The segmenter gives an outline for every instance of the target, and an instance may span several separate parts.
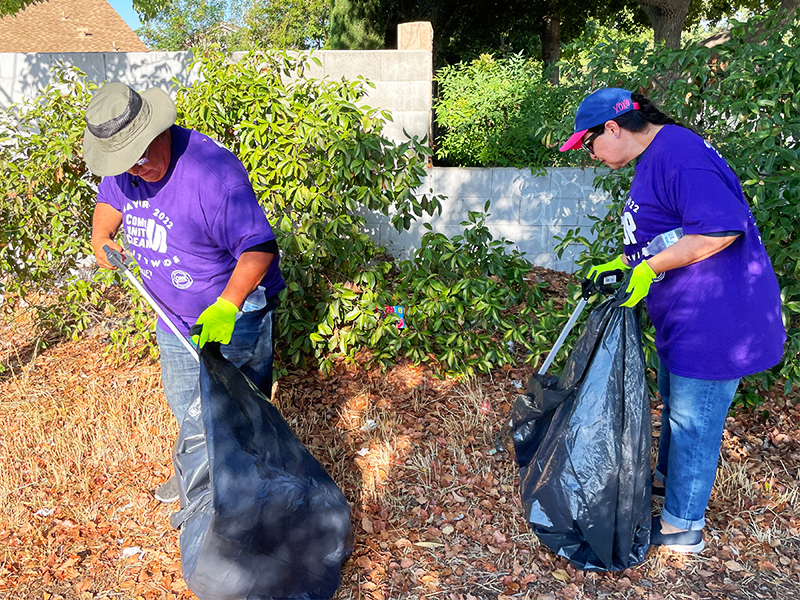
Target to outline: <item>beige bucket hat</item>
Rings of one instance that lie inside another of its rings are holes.
[[[86,128],[84,133],[83,150],[85,163],[94,174],[102,176],[116,176],[128,170],[140,159],[153,139],[175,122],[177,115],[175,104],[166,92],[158,88],[151,88],[139,94],[124,83],[107,83],[95,93],[85,113]]]

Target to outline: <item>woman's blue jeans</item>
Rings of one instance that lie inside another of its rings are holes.
[[[703,528],[705,523],[705,512],[715,478],[723,430],[728,411],[740,379],[726,380],[705,380],[682,377],[671,373],[662,363],[658,372],[658,385],[663,404],[657,468],[654,477],[665,484],[665,499],[661,517],[667,523],[684,530],[698,530]]]
[[[269,398],[272,384],[274,338],[276,326],[276,314],[277,298],[271,298],[264,308],[251,312],[241,313],[236,322],[230,343],[221,347],[222,355],[236,366]],[[156,330],[156,336],[161,356],[162,383],[167,401],[180,427],[189,405],[196,396],[199,379],[199,365],[175,334],[163,331],[159,326]]]

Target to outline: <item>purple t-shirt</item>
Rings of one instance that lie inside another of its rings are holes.
[[[272,229],[256,198],[246,170],[236,156],[210,138],[198,132],[172,125],[171,129],[172,141],[172,157],[168,171],[159,182],[149,183],[127,173],[102,179],[96,201],[108,204],[123,214],[123,225],[130,249],[139,266],[146,285],[160,300],[174,324],[185,334],[202,312],[214,302],[226,286],[241,254],[249,248],[275,239]],[[262,282],[267,298],[279,292],[285,285],[276,256]],[[162,329],[167,330],[166,324],[159,322]]]
[[[626,255],[633,267],[641,261],[641,250],[657,235],[682,227],[684,235],[704,235],[727,232],[741,232],[738,238],[721,252],[694,264],[665,272],[652,285],[646,300],[647,309],[656,330],[656,346],[659,358],[671,372],[684,377],[717,380],[734,379],[768,369],[780,361],[786,336],[781,317],[779,287],[754,219],[743,193],[738,179],[716,149],[690,130],[668,124],[659,131],[636,165],[629,196],[622,217]]]

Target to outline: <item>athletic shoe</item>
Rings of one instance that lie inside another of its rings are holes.
[[[659,516],[655,516],[652,520],[650,536],[650,544],[653,546],[663,546],[672,551],[683,553],[698,553],[704,549],[704,543],[701,530],[695,530],[666,534],[662,533],[661,528],[661,520]]]
[[[173,475],[163,484],[158,487],[154,495],[156,499],[160,502],[168,504],[177,501],[179,498],[179,494],[177,478]]]

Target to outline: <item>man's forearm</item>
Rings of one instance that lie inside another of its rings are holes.
[[[93,215],[92,238],[92,245],[98,264],[102,268],[112,269],[114,268],[108,261],[103,246],[107,245],[115,250],[121,251],[122,247],[113,241],[122,223],[122,213],[121,213],[109,205],[101,202],[97,204]]]
[[[248,295],[255,290],[266,274],[276,254],[261,252],[245,252],[240,257],[226,287],[219,296],[240,308]]]

